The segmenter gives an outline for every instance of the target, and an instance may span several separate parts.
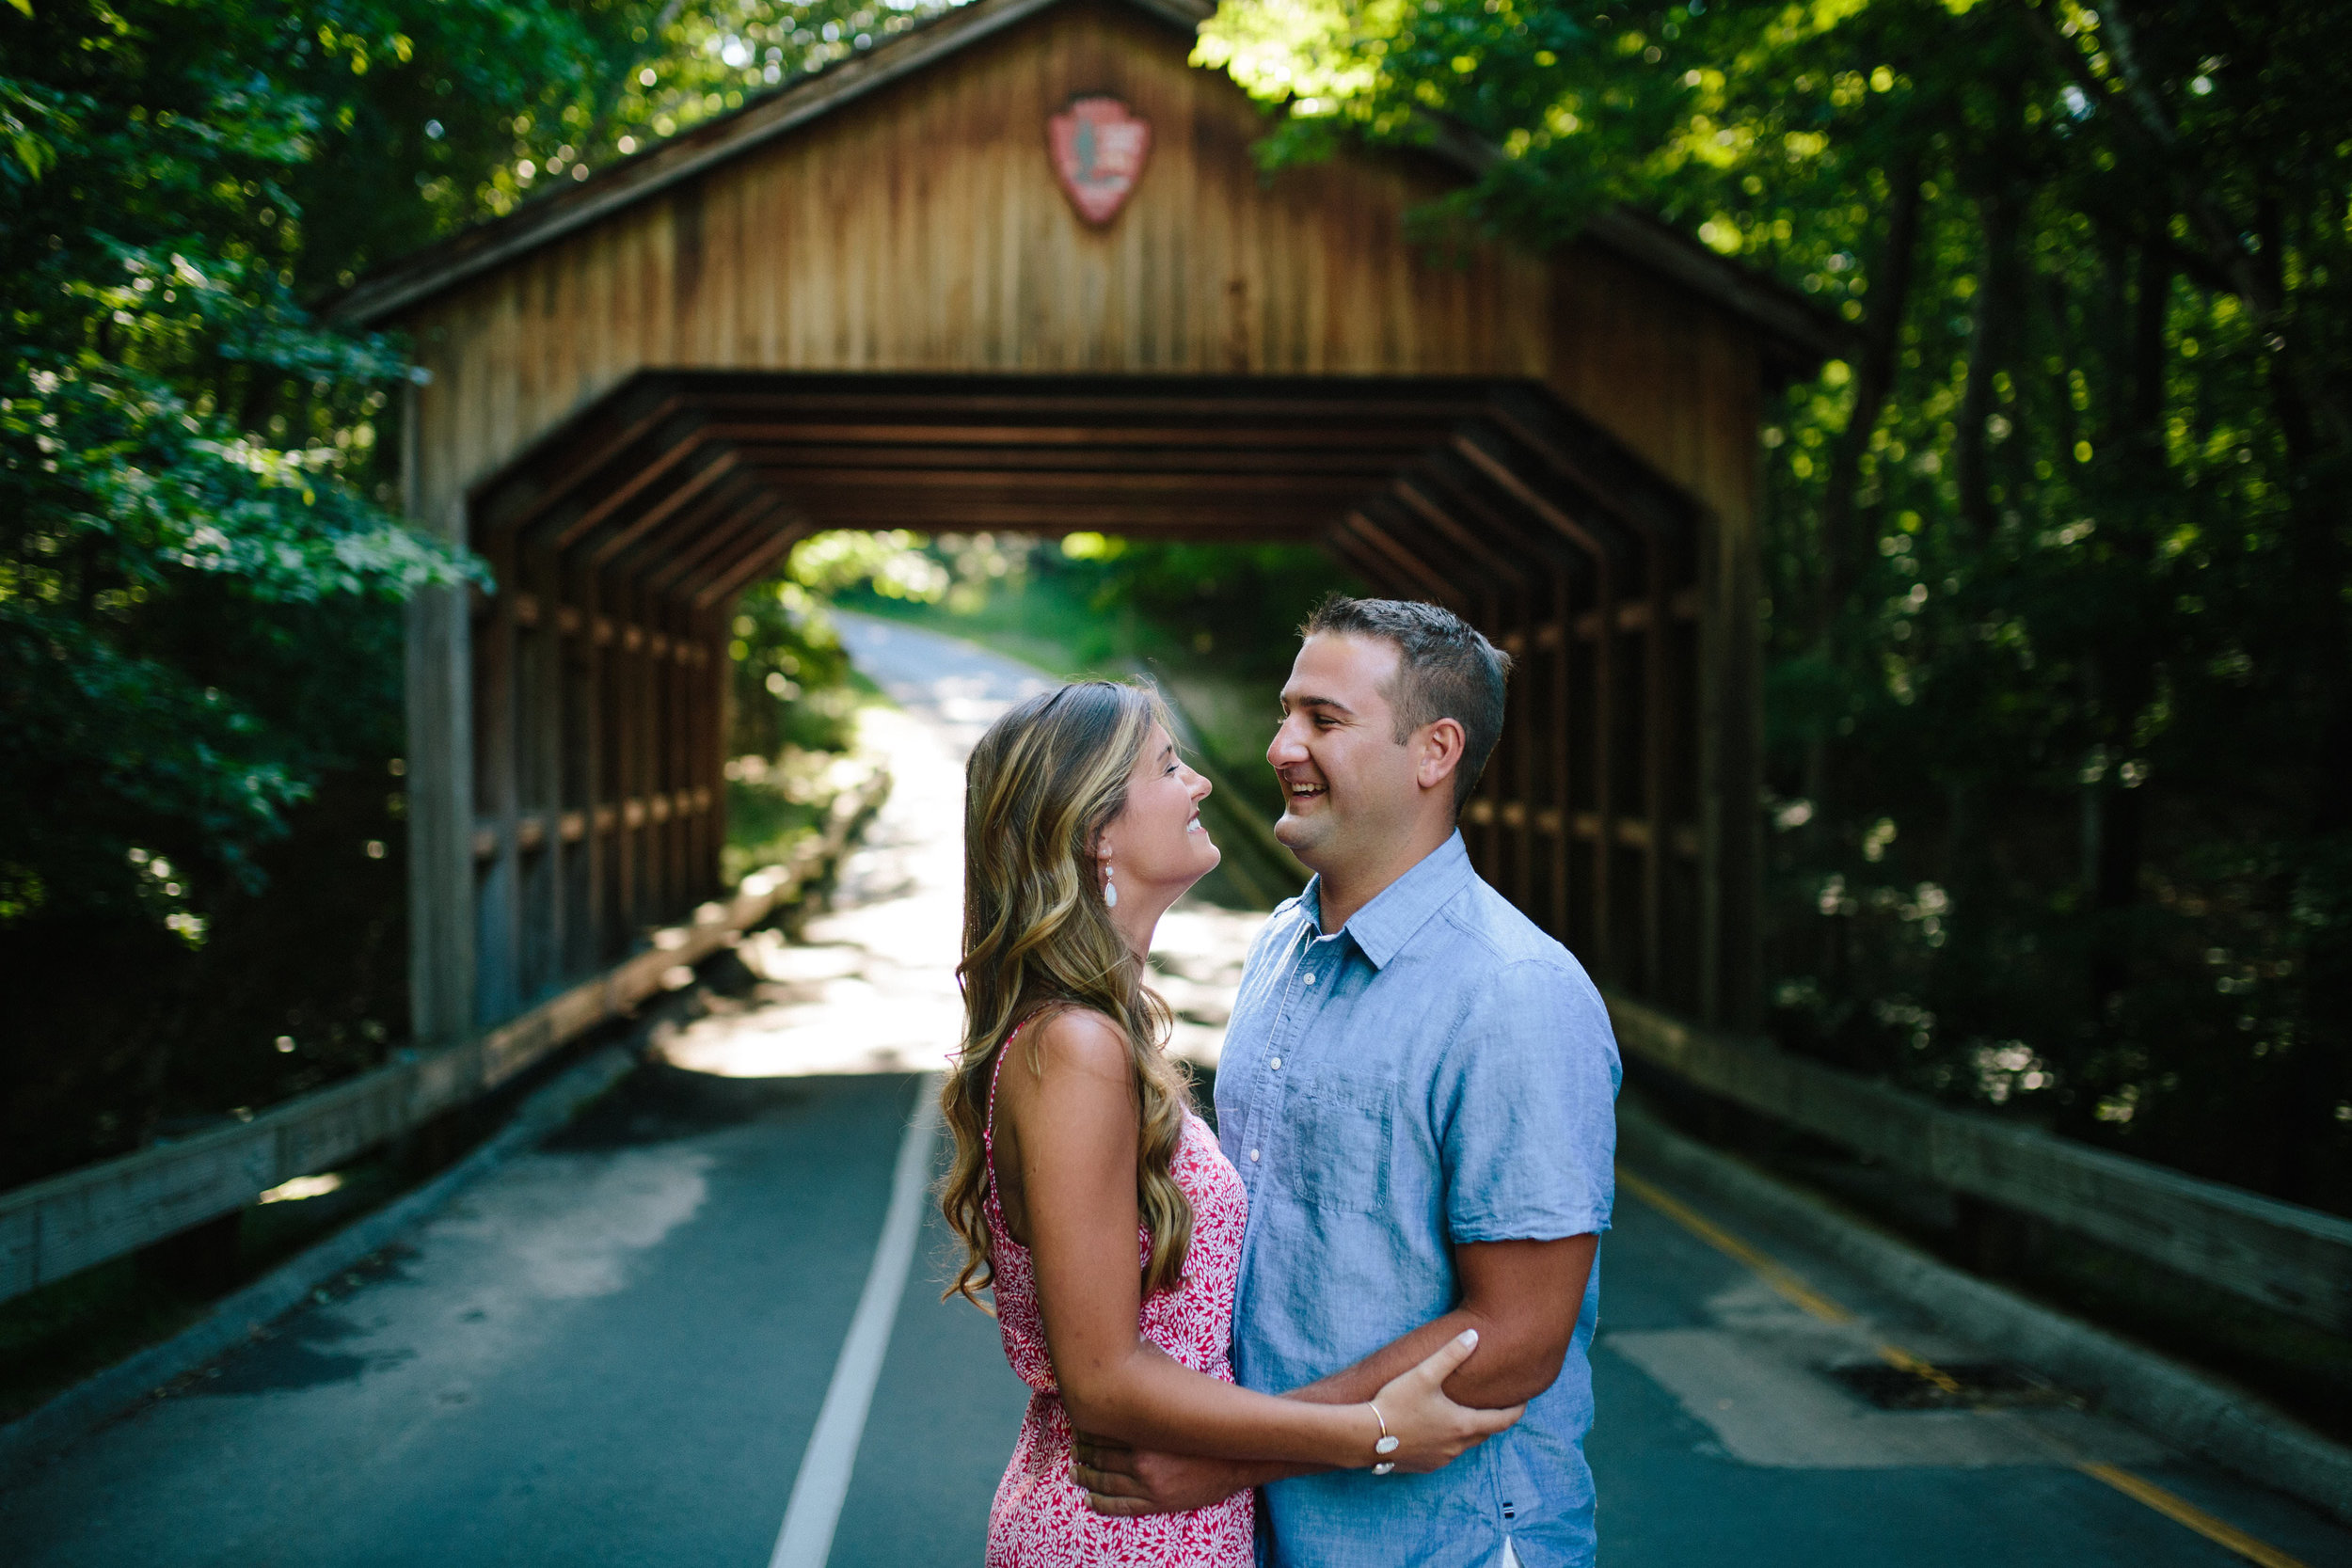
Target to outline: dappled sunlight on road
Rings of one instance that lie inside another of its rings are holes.
[[[1049,676],[953,639],[861,617],[842,616],[842,634],[858,664],[898,706],[869,708],[861,720],[860,744],[890,768],[893,791],[857,850],[845,861],[829,911],[808,922],[799,944],[771,930],[746,937],[738,955],[759,981],[747,996],[709,998],[709,1015],[659,1040],[656,1049],[674,1067],[723,1077],[755,1078],[932,1070],[956,1050],[962,1018],[954,974],[961,930],[962,761],[988,725],[1015,701],[1053,685]],[[1165,918],[1153,956],[1154,982],[1179,1014],[1170,1050],[1186,1060],[1214,1068],[1247,949],[1264,916],[1187,902]]]
[[[961,933],[961,752],[941,724],[919,713],[876,707],[860,720],[860,746],[884,763],[894,779],[890,797],[842,869],[830,911],[807,923],[803,944],[787,943],[775,930],[754,933],[738,951],[759,983],[745,998],[712,997],[710,1014],[660,1041],[657,1049],[673,1066],[731,1078],[932,1070],[956,1048],[961,1012],[953,975]]]
[[[2042,1465],[2092,1460],[2119,1464],[2155,1464],[2167,1456],[2162,1446],[2128,1426],[2093,1415],[2046,1385],[2026,1385],[2003,1402],[1952,1408],[1875,1408],[1839,1380],[1841,1375],[1889,1370],[1883,1331],[1867,1316],[1827,1321],[1805,1311],[1757,1275],[1736,1275],[1702,1302],[1707,1325],[1610,1332],[1604,1343],[1645,1371],[1715,1435],[1725,1452],[1744,1465],[1777,1468],[1855,1469],[1933,1466]],[[1963,1373],[1983,1364],[1980,1351],[1935,1333],[1908,1325],[1900,1330],[1905,1354],[1939,1368]]]

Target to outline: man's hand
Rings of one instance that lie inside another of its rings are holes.
[[[1115,1441],[1080,1433],[1073,1434],[1072,1476],[1089,1494],[1089,1504],[1097,1513],[1123,1517],[1187,1511],[1209,1506],[1255,1484],[1269,1465],[1136,1449]]]

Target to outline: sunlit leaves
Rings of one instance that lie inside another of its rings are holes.
[[[861,584],[883,597],[932,604],[945,597],[952,580],[947,568],[925,551],[923,537],[904,531],[828,531],[795,544],[786,566],[788,580],[815,593],[827,595]]]

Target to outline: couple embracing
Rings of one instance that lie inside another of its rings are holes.
[[[1016,705],[986,734],[968,763],[963,1041],[943,1094],[957,1149],[942,1201],[967,1251],[953,1291],[992,1293],[1009,1360],[1034,1392],[990,1519],[989,1567],[1246,1568],[1253,1560],[1285,1568],[1565,1568],[1594,1560],[1594,1491],[1581,1446],[1593,1416],[1587,1353],[1597,1304],[1597,1244],[1610,1219],[1617,1055],[1602,1002],[1576,960],[1474,874],[1454,823],[1502,724],[1507,657],[1449,611],[1415,602],[1331,599],[1307,623],[1268,754],[1287,800],[1276,833],[1316,876],[1276,911],[1251,949],[1216,1078],[1217,1133],[1190,1112],[1182,1071],[1162,1054],[1168,1012],[1142,981],[1158,917],[1220,858],[1197,816],[1210,785],[1184,765],[1149,690],[1081,682]]]

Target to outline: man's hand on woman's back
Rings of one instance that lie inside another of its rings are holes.
[[[1117,1441],[1078,1433],[1073,1437],[1073,1479],[1089,1493],[1089,1504],[1099,1514],[1131,1516],[1187,1511],[1209,1506],[1235,1493],[1288,1475],[1306,1473],[1306,1467],[1139,1450]]]

